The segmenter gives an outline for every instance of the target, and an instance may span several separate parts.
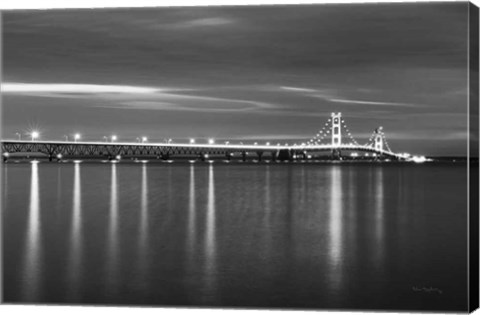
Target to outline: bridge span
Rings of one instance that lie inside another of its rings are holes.
[[[168,160],[178,158],[191,158],[203,160],[215,157],[223,157],[228,160],[235,158],[245,160],[250,159],[263,160],[261,159],[284,160],[306,159],[320,153],[329,152],[334,159],[342,159],[342,152],[349,151],[368,154],[375,159],[409,160],[411,155],[394,153],[390,149],[381,126],[376,129],[366,144],[361,145],[353,138],[340,113],[332,113],[331,117],[319,132],[313,137],[304,143],[291,145],[269,144],[225,144],[165,143],[111,142],[73,141],[49,141],[37,140],[32,137],[32,141],[28,140],[2,140],[1,145],[3,160],[7,161],[10,157],[22,155],[26,156],[40,154],[46,157],[51,161],[66,159],[107,159],[112,160],[124,158],[160,159]]]
[[[45,155],[50,161],[68,158],[97,158],[101,159],[140,158],[153,158],[166,160],[178,157],[195,158],[202,160],[217,156],[223,156],[228,160],[236,157],[246,160],[253,157],[259,160],[263,158],[269,158],[273,160],[290,160],[302,158],[306,159],[308,155],[323,152],[330,152],[341,155],[341,151],[358,151],[369,152],[380,157],[388,157],[394,159],[402,159],[401,155],[367,146],[343,145],[291,145],[287,146],[277,145],[195,144],[134,143],[75,142],[59,141],[52,141],[2,140],[2,149],[4,161],[18,153],[25,155],[37,153]]]

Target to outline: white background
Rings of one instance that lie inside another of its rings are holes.
[[[159,0],[64,0],[0,0],[0,10],[23,9],[73,8],[116,7],[168,6],[175,6],[184,5],[188,6],[197,5],[226,5],[259,4],[290,4],[313,3],[349,3],[382,2],[429,2],[424,0],[389,1],[381,0],[326,0],[322,1],[316,0],[208,0],[169,0],[165,1]],[[160,308],[104,307],[74,306],[36,306],[0,305],[0,314],[36,314],[40,315],[53,314],[70,314],[74,315],[87,313],[92,315],[103,314],[107,312],[113,312],[117,315],[129,315],[133,314],[146,315],[152,314],[179,315],[205,315],[209,314],[218,315],[295,315],[312,313],[312,311],[266,310],[224,309]],[[380,315],[393,313],[371,312],[335,312],[335,314],[343,314],[347,315],[358,314],[376,314]],[[322,311],[314,314],[332,314],[332,312]],[[480,7],[480,0],[472,0],[473,3]],[[474,313],[479,315],[480,311]]]

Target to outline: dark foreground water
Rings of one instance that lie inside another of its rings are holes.
[[[444,164],[273,164],[243,165],[239,163],[229,163],[191,164],[29,163],[3,165],[3,257],[4,301],[8,303],[39,303],[161,305],[354,309],[466,310],[467,302],[466,165]]]

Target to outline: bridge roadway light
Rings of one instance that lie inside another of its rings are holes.
[[[143,137],[141,138],[142,142],[143,143],[144,143],[148,141],[148,138],[147,137]]]
[[[195,139],[191,138],[190,140],[190,144],[194,144],[195,143]]]
[[[17,132],[17,133],[14,134],[17,135],[19,139],[17,140],[21,140],[21,134]]]
[[[208,141],[209,144],[214,144],[215,143],[214,139],[210,138]]]
[[[117,140],[117,136],[116,135],[112,135],[111,138],[112,142],[116,141]]]
[[[77,133],[74,135],[74,139],[76,143],[77,141],[78,140],[81,138],[81,135]]]
[[[37,131],[32,131],[31,133],[31,137],[32,141],[33,141],[39,137],[39,132]]]

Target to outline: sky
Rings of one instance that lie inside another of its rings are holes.
[[[2,139],[25,137],[32,129],[39,129],[42,139],[59,140],[78,132],[84,140],[96,141],[115,134],[122,141],[134,141],[138,137],[147,136],[152,143],[170,138],[178,142],[195,137],[199,143],[214,137],[217,141],[290,143],[306,141],[321,129],[332,112],[341,112],[351,132],[359,143],[365,143],[375,128],[382,126],[392,151],[429,155],[465,155],[467,147],[468,2],[452,3],[317,4],[310,5],[178,7],[110,9],[4,11],[2,15],[3,55],[2,102]]]

